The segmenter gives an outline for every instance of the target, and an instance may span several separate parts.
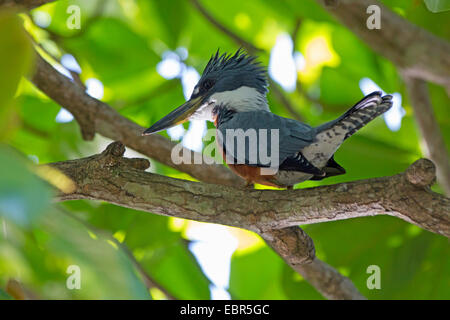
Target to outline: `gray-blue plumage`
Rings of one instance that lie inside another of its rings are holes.
[[[273,152],[271,134],[275,134],[274,130],[278,130],[279,152],[279,164],[283,163],[286,159],[294,155],[303,148],[310,144],[314,141],[316,134],[316,129],[306,124],[290,119],[282,117],[267,111],[254,111],[250,112],[237,112],[233,113],[224,119],[219,119],[217,127],[221,134],[224,148],[227,152],[242,163],[242,159],[237,159],[239,143],[241,137],[235,131],[238,127],[245,133],[252,129],[255,131],[257,140],[255,153],[258,155],[256,163],[251,161],[250,156],[250,151],[251,143],[247,140],[245,144],[245,164],[257,166],[268,166],[268,163],[262,163],[259,158],[260,153],[259,146],[262,138],[259,134],[263,128],[267,131],[267,139],[265,140],[267,144],[267,152],[264,153],[270,156]],[[228,135],[232,134],[233,139],[234,151],[229,148],[226,144]]]

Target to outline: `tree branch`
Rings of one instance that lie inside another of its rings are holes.
[[[435,233],[450,237],[450,199],[429,189],[435,178],[435,168],[431,161],[424,159],[418,160],[403,173],[392,176],[304,189],[282,191],[268,190],[249,190],[245,188],[235,188],[175,179],[142,171],[149,166],[148,160],[122,158],[125,148],[119,141],[109,145],[103,153],[87,158],[61,162],[51,164],[72,179],[76,186],[75,191],[69,194],[61,194],[56,198],[61,201],[65,200],[84,199],[102,200],[122,206],[154,213],[205,222],[216,223],[248,229],[261,234],[273,229],[280,229],[305,224],[384,214],[394,216]]]
[[[410,76],[433,82],[441,85],[450,90],[450,44],[444,40],[413,24],[399,16],[387,8],[378,1],[374,0],[317,0],[327,10],[352,31],[376,52],[390,60]],[[371,30],[367,28],[366,22],[369,15],[365,12],[370,5],[378,5],[381,9],[381,29],[377,29]]]
[[[426,145],[428,155],[432,161],[436,164],[437,170],[437,179],[439,183],[443,188],[446,194],[450,196],[450,159],[444,141],[444,139],[440,131],[438,122],[436,120],[429,96],[427,85],[423,80],[413,78],[407,75],[404,75],[404,79],[410,98],[410,103],[414,110],[416,120],[420,131]]]
[[[0,8],[10,8],[21,9],[30,10],[45,4],[55,1],[56,0],[0,0]]]

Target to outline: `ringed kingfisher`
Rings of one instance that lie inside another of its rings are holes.
[[[216,135],[223,138],[219,139],[216,137],[226,164],[237,174],[246,180],[248,184],[257,183],[270,186],[292,188],[294,184],[308,180],[320,180],[331,176],[340,175],[346,172],[334,159],[334,153],[344,141],[372,120],[392,107],[392,96],[376,92],[369,94],[338,118],[313,128],[304,123],[276,115],[270,111],[266,96],[268,84],[265,68],[253,57],[239,49],[235,54],[229,55],[216,53],[209,61],[189,100],[144,131],[144,135],[152,134],[192,119],[202,119],[214,122],[216,129]],[[236,155],[236,149],[243,145],[238,133],[228,140],[225,135],[235,131],[245,135],[249,129],[257,132],[277,130],[276,140],[259,137],[260,141],[256,142],[256,152],[246,145],[240,159]],[[272,165],[263,161],[259,154],[263,147],[277,155],[275,171],[262,172]]]

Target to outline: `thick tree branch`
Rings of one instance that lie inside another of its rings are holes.
[[[142,171],[149,166],[148,160],[122,158],[125,148],[120,142],[111,143],[102,154],[83,159],[60,162],[51,164],[72,179],[76,185],[76,190],[69,194],[60,194],[57,198],[61,200],[86,199],[101,200],[143,211],[205,222],[216,223],[248,229],[263,234],[269,230],[307,224],[383,214],[394,216],[435,233],[450,237],[450,198],[433,192],[429,188],[435,178],[435,168],[431,161],[424,159],[418,160],[403,173],[397,175],[305,189],[281,191],[269,190],[249,190],[245,188],[235,188],[175,179]]]
[[[439,183],[443,188],[446,194],[450,196],[450,159],[445,144],[444,139],[441,133],[433,111],[426,82],[420,79],[413,78],[406,75],[405,74],[404,79],[410,98],[410,103],[414,110],[416,120],[420,131],[426,145],[428,155],[432,161],[436,164],[437,170],[437,179]]]
[[[403,70],[410,76],[430,81],[441,85],[450,90],[450,44],[444,40],[413,24],[393,12],[376,0],[317,0],[327,10],[352,31],[376,52],[390,60]],[[370,5],[378,5],[381,9],[381,29],[369,30],[366,23],[369,16],[366,11]]]

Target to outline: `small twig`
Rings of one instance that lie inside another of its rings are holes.
[[[21,124],[21,127],[27,131],[31,133],[40,137],[40,138],[47,139],[51,138],[51,134],[48,132],[37,128],[29,124],[25,118]]]
[[[269,78],[269,82],[271,90],[276,98],[285,108],[290,114],[293,118],[299,121],[303,121],[303,118],[298,111],[296,111],[294,106],[292,105],[290,101],[273,80]]]
[[[168,300],[178,300],[171,293],[148,274],[144,268],[141,263],[139,263],[134,255],[130,250],[128,247],[121,243],[116,240],[116,244],[125,252],[132,261],[139,272],[144,279],[146,287],[149,289],[151,288],[155,288],[159,290],[165,295]]]
[[[36,294],[27,288],[19,281],[11,278],[7,282],[5,291],[12,297],[16,300],[38,300],[39,298]]]
[[[179,79],[172,79],[170,80],[164,81],[158,86],[149,90],[147,93],[134,99],[130,101],[125,102],[119,100],[112,103],[116,110],[120,110],[123,111],[131,107],[137,106],[150,100],[156,97],[163,95],[178,86],[180,83]]]
[[[292,31],[291,36],[293,44],[293,51],[295,51],[296,50],[298,34],[303,21],[302,18],[298,17],[295,20],[294,27]]]
[[[238,44],[245,48],[249,53],[255,54],[264,50],[258,48],[251,43],[245,40],[232,31],[221,23],[211,15],[201,3],[197,0],[190,0],[193,5],[203,16],[205,18],[218,29],[232,39]]]

